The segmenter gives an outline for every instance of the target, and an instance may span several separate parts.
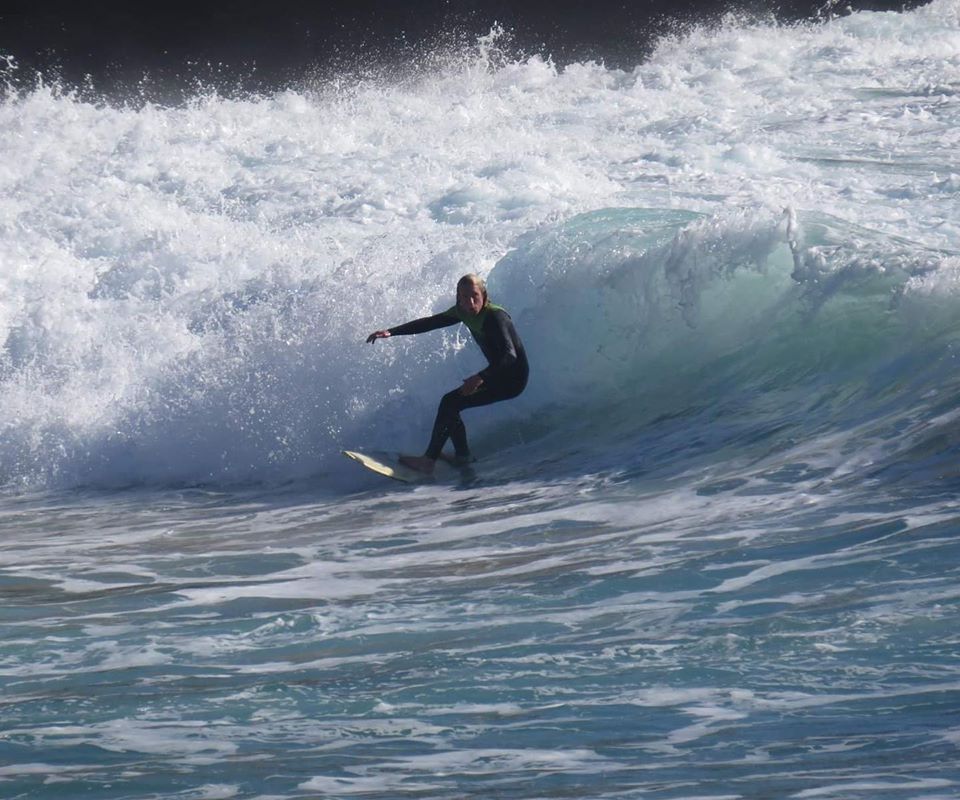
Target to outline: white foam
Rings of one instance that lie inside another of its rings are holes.
[[[925,792],[931,790],[954,787],[958,784],[952,780],[933,778],[903,779],[899,778],[892,778],[887,780],[879,780],[851,781],[823,786],[813,789],[804,790],[790,795],[797,798],[820,797],[848,797],[851,792],[902,792],[907,791],[916,796],[915,792]]]

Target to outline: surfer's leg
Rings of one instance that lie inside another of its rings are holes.
[[[459,389],[449,392],[441,399],[432,435],[425,456],[434,460],[438,458],[447,439],[451,439],[455,450],[456,458],[461,461],[470,460],[470,455],[465,426],[460,415],[461,410],[487,405],[515,397],[523,390],[524,384],[483,385],[471,395],[462,395]]]
[[[469,399],[461,394],[459,388],[444,395],[440,402],[434,424],[430,441],[423,456],[401,456],[400,461],[404,464],[425,473],[432,473],[434,462],[440,457],[442,450],[448,439],[452,438],[458,459],[468,460],[470,456],[466,440],[466,432],[459,412],[464,407],[464,401]]]
[[[458,456],[462,455],[469,456],[469,451],[466,444],[466,437],[465,428],[459,413],[462,407],[462,401],[467,399],[456,389],[443,396],[439,405],[430,441],[425,453],[426,457],[434,460],[438,458],[448,438],[453,438],[454,445]]]
[[[470,458],[470,452],[467,440],[466,429],[458,410],[450,418],[448,428],[449,437],[454,447],[455,457],[458,461],[467,462]]]

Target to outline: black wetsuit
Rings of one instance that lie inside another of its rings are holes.
[[[390,329],[390,335],[411,335],[446,327],[462,322],[468,327],[489,363],[479,374],[483,382],[474,394],[462,395],[459,388],[448,393],[441,399],[430,442],[424,455],[436,460],[448,438],[452,440],[458,459],[469,459],[469,453],[465,428],[459,413],[464,409],[486,405],[518,396],[526,386],[529,370],[525,351],[510,317],[502,307],[487,303],[477,316],[469,317],[457,306],[430,317],[421,318]]]

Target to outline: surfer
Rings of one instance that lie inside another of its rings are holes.
[[[401,456],[400,461],[407,466],[430,475],[448,438],[452,440],[455,451],[454,463],[461,465],[471,462],[465,427],[460,415],[461,410],[490,404],[518,396],[526,386],[529,370],[525,351],[510,317],[505,310],[489,301],[485,281],[473,274],[467,274],[458,281],[455,306],[436,315],[417,319],[389,329],[376,331],[366,339],[372,345],[377,339],[400,335],[413,335],[461,323],[467,326],[489,363],[487,367],[465,379],[460,387],[444,395],[440,402],[430,441],[423,456]]]

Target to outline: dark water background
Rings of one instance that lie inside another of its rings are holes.
[[[563,64],[594,59],[614,68],[631,68],[643,59],[659,36],[730,14],[788,22],[824,18],[857,10],[897,10],[916,7],[923,3],[891,0],[856,0],[849,2],[688,0],[684,2],[604,0],[589,2],[569,0],[421,0],[417,2],[250,2],[202,3],[185,8],[177,4],[65,3],[6,2],[0,8],[0,55],[7,60],[7,85],[30,86],[39,78],[92,92],[173,102],[191,96],[199,83],[226,94],[265,91],[311,78],[375,72],[398,62],[423,61],[424,55],[461,47],[497,26],[505,28],[517,53],[538,53]]]

